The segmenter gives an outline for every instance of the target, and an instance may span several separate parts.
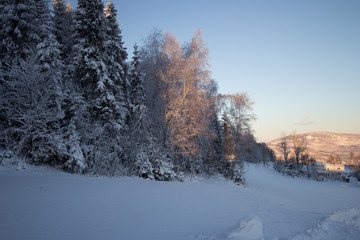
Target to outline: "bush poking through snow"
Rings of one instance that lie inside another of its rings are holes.
[[[146,179],[150,179],[152,180],[154,179],[153,170],[151,162],[147,159],[142,158],[138,158],[136,162],[135,163],[137,174],[138,176]]]
[[[232,180],[233,181],[237,184],[240,185],[245,185],[245,182],[243,168],[243,163],[239,161],[235,161],[237,162],[228,162],[226,166],[226,170],[224,174],[225,177]]]
[[[242,164],[236,163],[238,164],[234,164],[234,166],[232,170],[233,170],[233,174],[232,179],[235,183],[240,184],[245,184],[245,180],[244,177]]]
[[[65,162],[64,166],[65,170],[69,170],[70,171],[73,173],[82,173],[84,172],[86,168],[86,164],[85,164],[83,159],[71,158],[66,162]]]
[[[177,176],[173,169],[174,169],[174,166],[168,158],[162,157],[162,154],[158,153],[154,154],[151,152],[148,154],[144,152],[137,153],[135,164],[135,171],[137,176],[147,179],[155,180],[160,181],[170,181],[176,179]]]
[[[172,180],[176,178],[176,174],[173,170],[174,167],[172,163],[167,158],[163,160],[159,159],[156,159],[153,164],[153,170],[154,178],[159,181],[168,181]]]

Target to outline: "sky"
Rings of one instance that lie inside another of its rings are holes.
[[[113,0],[116,9],[125,46],[132,52],[134,44],[142,45],[142,40],[156,27],[164,32],[169,31],[182,43],[190,41],[195,31],[201,29],[209,50],[212,78],[216,80],[219,86],[219,93],[228,94],[247,92],[254,102],[253,112],[258,119],[252,124],[255,136],[259,142],[266,142],[281,137],[282,132],[291,133],[295,131],[301,133],[319,131],[360,134],[360,0],[272,0],[184,0],[180,1],[162,0]],[[77,1],[71,0],[73,7],[77,6]]]

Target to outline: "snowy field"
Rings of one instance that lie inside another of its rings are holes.
[[[13,168],[0,167],[0,239],[45,239],[84,239],[151,240],[178,240],[191,239],[195,240],[256,239],[360,239],[360,188],[357,183],[319,182],[282,176],[270,169],[249,165],[246,172],[247,187],[238,186],[231,182],[219,179],[189,179],[184,182],[157,182],[134,178],[105,178],[74,175],[43,167],[30,167],[18,171]]]

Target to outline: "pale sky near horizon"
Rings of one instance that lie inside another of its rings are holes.
[[[133,51],[133,44],[142,45],[142,40],[155,27],[165,32],[170,31],[182,43],[189,41],[196,30],[200,28],[209,47],[212,76],[218,83],[220,93],[228,93],[247,92],[254,102],[253,111],[258,119],[252,124],[258,141],[267,141],[279,138],[283,131],[300,133],[312,131],[321,131],[360,134],[360,1],[356,0],[226,0],[184,0],[180,1],[162,0],[112,0],[118,12],[118,18],[124,41],[129,53]],[[77,4],[76,0],[70,1],[75,9]]]

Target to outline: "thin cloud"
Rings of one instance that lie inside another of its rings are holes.
[[[314,125],[315,123],[315,122],[310,120],[311,118],[311,116],[309,115],[305,115],[303,120],[298,122],[295,122],[294,125],[303,126],[310,125]]]
[[[300,126],[298,125],[302,126],[309,125],[313,125],[316,123],[313,121],[302,121],[300,122],[296,122],[292,124],[296,125]]]

